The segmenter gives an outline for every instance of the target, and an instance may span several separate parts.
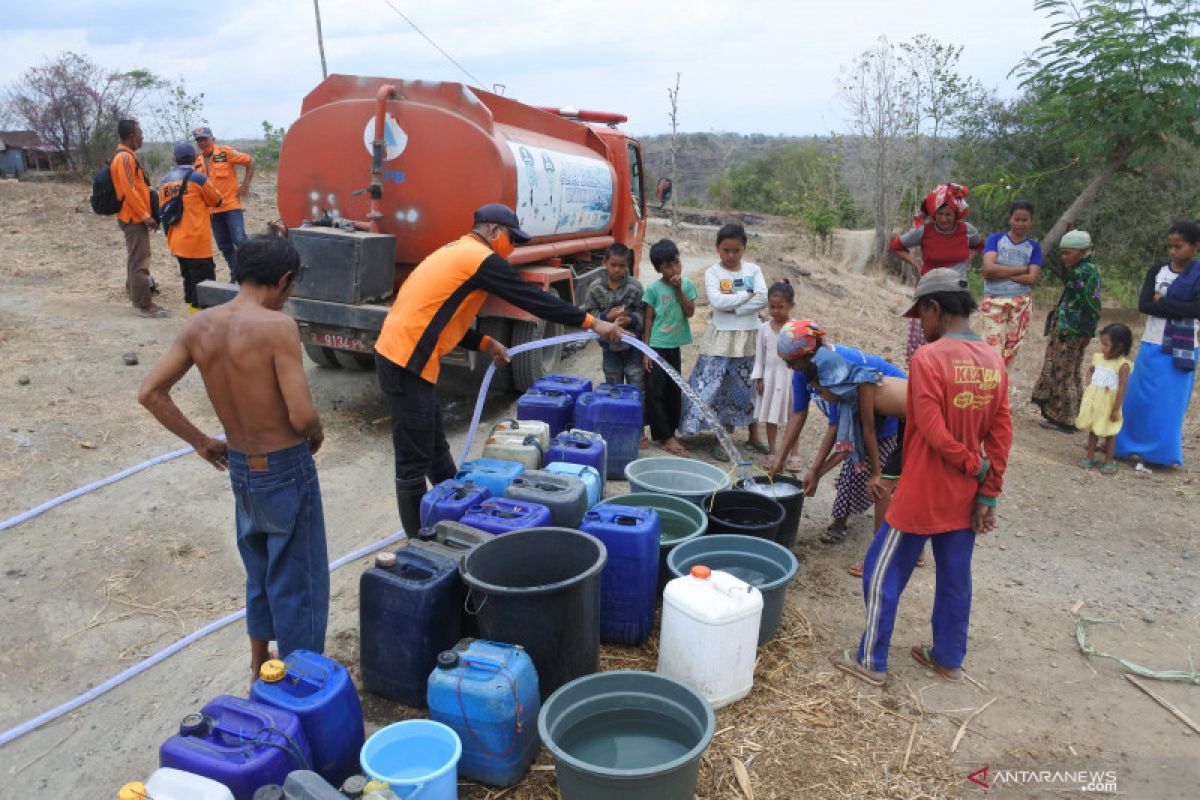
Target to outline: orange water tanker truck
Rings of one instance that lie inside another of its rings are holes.
[[[641,144],[618,128],[623,115],[570,109],[543,109],[462,84],[332,74],[305,97],[299,116],[282,141],[278,172],[277,209],[305,265],[286,309],[297,321],[308,358],[325,367],[373,369],[373,346],[397,288],[420,260],[470,229],[474,209],[491,201],[512,206],[532,241],[516,248],[509,260],[525,279],[573,303],[580,302],[588,284],[602,276],[601,253],[610,244],[621,243],[632,249],[635,276],[647,225]],[[511,346],[553,335],[559,328],[494,297],[485,302],[476,323],[481,332]],[[560,351],[557,347],[520,355],[513,360],[510,385],[520,392],[557,367]],[[237,291],[232,285],[207,282],[201,286],[201,304],[210,306],[228,299]],[[491,359],[458,349],[443,362],[481,372]]]

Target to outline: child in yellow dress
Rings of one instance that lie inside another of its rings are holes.
[[[1087,376],[1087,387],[1084,392],[1076,422],[1077,429],[1088,431],[1087,457],[1080,462],[1080,468],[1088,470],[1100,464],[1095,454],[1101,438],[1105,440],[1105,459],[1099,472],[1104,475],[1114,475],[1117,470],[1114,455],[1115,438],[1122,425],[1122,405],[1133,363],[1128,358],[1132,345],[1132,332],[1125,324],[1111,323],[1100,332],[1099,341],[1102,352],[1094,354]]]

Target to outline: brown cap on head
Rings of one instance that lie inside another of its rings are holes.
[[[957,270],[949,268],[939,268],[931,270],[921,277],[916,287],[913,298],[913,303],[910,307],[902,316],[908,318],[917,318],[919,301],[923,298],[935,294],[945,292],[958,292],[969,293],[969,285],[967,281]]]

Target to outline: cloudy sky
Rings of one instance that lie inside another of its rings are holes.
[[[527,103],[618,111],[629,115],[628,129],[643,135],[667,130],[667,88],[681,72],[680,121],[682,130],[780,134],[821,134],[845,129],[845,112],[836,94],[838,71],[883,34],[896,43],[920,33],[965,46],[960,70],[1009,95],[1016,89],[1008,70],[1037,45],[1048,21],[1032,9],[1032,0],[970,0],[958,3],[909,3],[898,0],[705,0],[662,2],[658,0],[508,0],[488,3],[466,0],[320,0],[329,72],[505,85],[505,94]],[[301,99],[321,78],[312,0],[206,0],[192,3],[73,0],[15,0],[5,9],[0,37],[0,86],[7,86],[30,66],[64,50],[75,50],[112,69],[144,67],[206,93],[206,115],[220,138],[258,137],[263,119],[286,127],[297,116]],[[412,29],[395,9],[407,16],[474,77],[469,77]]]

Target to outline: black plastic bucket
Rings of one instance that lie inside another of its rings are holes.
[[[703,500],[702,506],[709,519],[707,534],[731,534],[753,536],[774,541],[785,518],[784,508],[777,502],[763,495],[743,490],[725,490],[716,492]]]
[[[481,639],[523,646],[532,659],[538,675],[540,693],[543,700],[568,681],[599,671],[599,650],[600,574],[608,558],[604,544],[593,536],[565,528],[532,528],[500,535],[472,549],[462,561],[459,569],[468,588],[468,609],[477,615]]]
[[[777,476],[769,480],[765,478],[751,479],[757,487],[756,492],[774,500],[784,508],[785,517],[775,537],[775,542],[789,549],[794,545],[797,538],[805,496],[803,492],[803,480],[784,476]],[[739,481],[736,485],[736,489],[744,489],[746,481]]]

